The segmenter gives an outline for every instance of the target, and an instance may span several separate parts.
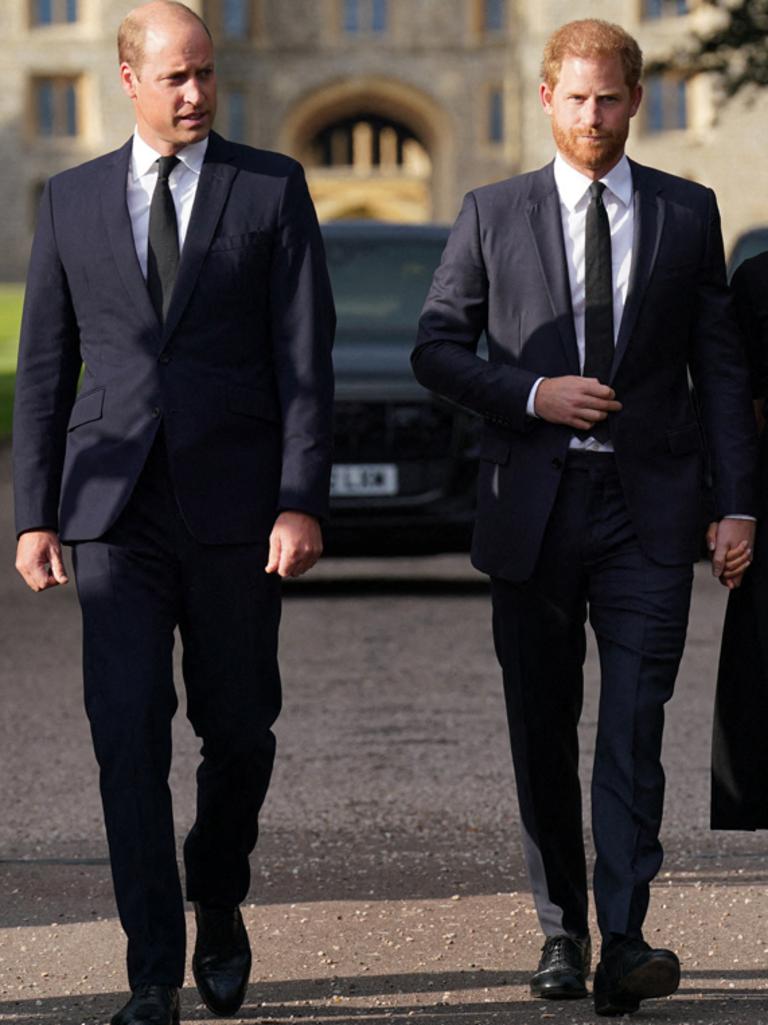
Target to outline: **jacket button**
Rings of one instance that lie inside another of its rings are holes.
[[[152,417],[157,418],[161,416],[161,409],[158,407],[154,407],[152,410]]]
[[[558,469],[562,469],[563,465],[563,460],[558,457],[554,457],[551,464],[553,468]]]
[[[172,358],[170,354],[164,353],[160,355],[159,360],[160,364],[165,365],[169,364]]]

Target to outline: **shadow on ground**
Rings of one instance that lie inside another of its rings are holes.
[[[246,1001],[236,1017],[241,1021],[278,1022],[288,1021],[329,1022],[339,1025],[384,1021],[391,1025],[403,1025],[417,1021],[446,1025],[495,1025],[502,1021],[511,1025],[526,1025],[544,1019],[566,1022],[595,1021],[591,1000],[556,1004],[502,997],[498,990],[504,987],[526,987],[529,977],[524,972],[492,972],[418,973],[387,976],[297,979],[292,981],[264,982],[250,986]],[[764,977],[759,972],[688,972],[683,987],[673,999],[646,1003],[633,1020],[667,1022],[685,1025],[704,1023],[760,1023],[768,1018],[768,999],[764,990],[743,986],[744,982]],[[125,1001],[125,993],[115,992],[86,996],[0,1002],[0,1019],[20,1025],[80,1025],[103,1020]],[[182,992],[182,1021],[214,1021],[193,988]],[[493,991],[493,995],[481,1000],[462,1000],[457,996],[474,990]],[[418,996],[419,1004],[402,999],[409,995]],[[354,1007],[344,1003],[355,1000]],[[730,985],[738,986],[737,995]]]

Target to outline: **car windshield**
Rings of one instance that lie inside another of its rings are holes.
[[[338,318],[336,341],[342,343],[368,337],[402,344],[404,338],[412,342],[419,315],[445,243],[443,238],[421,239],[404,237],[397,239],[380,239],[348,237],[326,238],[325,245]]]

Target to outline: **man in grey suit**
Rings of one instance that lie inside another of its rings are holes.
[[[739,583],[753,535],[755,443],[746,370],[729,304],[717,207],[712,190],[629,161],[623,153],[631,119],[640,108],[642,56],[636,42],[620,27],[589,18],[563,26],[547,41],[540,94],[558,152],[553,162],[539,170],[467,194],[423,310],[412,366],[421,383],[484,417],[473,564],[491,576],[494,638],[503,676],[528,872],[546,942],[531,993],[553,999],[585,996],[590,960],[577,730],[582,701],[585,619],[589,616],[599,647],[602,682],[592,793],[595,863],[594,894],[603,947],[593,989],[596,1011],[609,1016],[633,1012],[644,998],[667,995],[679,986],[679,962],[673,951],[651,948],[642,937],[650,884],[663,861],[659,835],[665,786],[660,754],[665,703],[672,693],[686,631],[693,565],[702,544],[701,500],[705,442],[713,467],[716,516],[714,572],[731,586]],[[480,334],[488,336],[488,362],[475,354]],[[689,391],[689,371],[697,392],[698,412]]]

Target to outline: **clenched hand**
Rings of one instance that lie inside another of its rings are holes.
[[[534,407],[537,416],[552,423],[566,425],[576,429],[584,430],[605,419],[609,413],[620,411],[623,406],[616,399],[614,389],[600,383],[598,379],[571,375],[542,380],[536,392]]]
[[[54,531],[30,531],[21,535],[17,543],[16,568],[30,588],[36,592],[67,583],[68,579],[64,565],[59,537]]]
[[[311,568],[320,557],[323,548],[321,530],[317,519],[307,514],[294,511],[284,511],[278,515],[270,536],[269,558],[266,567],[267,574],[276,572],[282,577],[298,577]]]

